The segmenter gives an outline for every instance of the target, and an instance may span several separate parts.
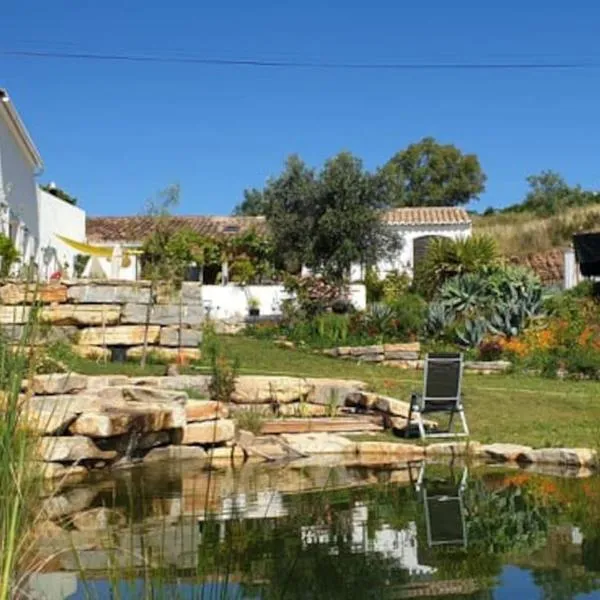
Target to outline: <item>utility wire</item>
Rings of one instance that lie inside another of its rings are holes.
[[[111,61],[141,63],[189,64],[223,66],[264,67],[269,68],[292,69],[366,70],[480,70],[587,70],[600,68],[600,62],[553,62],[549,63],[523,62],[505,62],[501,63],[485,62],[454,62],[448,63],[438,62],[420,63],[416,62],[380,63],[329,62],[313,61],[214,58],[166,56],[147,56],[128,54],[113,54],[59,51],[21,50],[0,50],[0,55],[27,58],[65,59],[103,61]]]

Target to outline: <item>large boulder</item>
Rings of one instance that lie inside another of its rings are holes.
[[[171,347],[167,348],[158,346],[150,346],[146,349],[148,355],[167,362],[177,362],[178,360],[189,361],[196,361],[202,359],[200,348],[190,347],[175,348]],[[126,355],[128,359],[139,360],[143,353],[143,346],[135,346],[128,349]]]
[[[219,444],[233,440],[235,436],[235,425],[232,420],[224,419],[217,419],[217,420],[194,423],[190,423],[185,427],[181,444],[186,445],[208,445]]]
[[[121,311],[119,306],[115,305],[104,305],[100,304],[94,305],[68,304],[61,304],[42,308],[40,315],[40,319],[44,322],[54,325],[113,325],[118,323]]]
[[[41,459],[48,462],[78,462],[84,460],[112,460],[117,457],[117,451],[104,451],[97,447],[92,440],[87,437],[81,436],[71,436],[67,437],[41,437],[38,453]]]
[[[120,391],[124,399],[130,402],[149,403],[175,403],[184,406],[188,399],[187,393],[180,391],[142,386],[124,386],[120,388],[114,388],[114,391]]]
[[[597,451],[587,448],[544,448],[542,449],[529,450],[518,455],[517,461],[527,463],[543,463],[561,465],[587,467],[597,466]]]
[[[238,403],[250,404],[271,403],[288,403],[301,400],[306,400],[309,395],[314,389],[305,379],[293,377],[261,376],[242,376],[237,379],[234,392],[232,396],[232,401]]]
[[[147,322],[151,324],[169,326],[181,325],[200,326],[203,320],[204,307],[201,305],[170,304],[164,305],[153,305],[148,316],[148,304],[131,303],[127,303],[124,307],[122,321],[125,324],[144,324]]]
[[[312,388],[307,400],[313,403],[328,406],[343,406],[347,396],[358,390],[363,390],[367,387],[364,382],[357,380],[351,380],[324,378],[307,378],[306,383]]]
[[[63,303],[67,301],[67,288],[60,284],[55,284],[41,285],[37,286],[28,284],[22,284],[10,283],[0,287],[0,304],[7,305],[16,305],[38,303]]]
[[[463,442],[447,442],[435,443],[428,446],[425,449],[426,456],[431,457],[435,457],[476,456],[481,455],[481,444],[476,441],[467,441]]]
[[[142,325],[118,325],[120,326],[102,327],[93,327],[82,329],[79,334],[79,338],[78,342],[80,345],[119,346],[134,346],[143,345],[144,341],[144,337],[147,330],[147,344],[154,344],[158,342],[161,327],[153,325],[146,327]]]
[[[509,462],[512,461],[516,461],[521,454],[529,453],[532,449],[531,447],[517,444],[503,443],[495,443],[482,446],[481,450],[484,455],[494,460],[505,461]]]
[[[195,329],[190,329],[182,328],[181,330],[177,327],[162,327],[160,334],[159,343],[161,346],[178,347],[198,347],[202,341],[202,331]]]
[[[229,415],[229,410],[226,404],[214,401],[206,400],[188,400],[185,406],[185,410],[186,418],[188,423],[212,420],[219,418],[227,418]]]
[[[124,513],[120,511],[103,507],[89,509],[76,513],[71,517],[71,521],[75,528],[80,531],[95,531],[106,530],[110,528],[122,527],[126,525],[127,520]]]
[[[391,442],[364,441],[357,443],[357,452],[362,455],[363,454],[375,455],[383,457],[393,457],[397,459],[404,459],[424,456],[425,452],[424,447],[412,444],[407,444]]]
[[[78,285],[74,285],[68,289],[68,299],[81,304],[89,303],[100,304],[124,304],[130,302],[146,304],[151,301],[150,287],[138,283],[137,284],[125,285],[86,284]]]
[[[15,324],[23,324],[29,321],[30,308],[26,306],[6,306],[0,305],[0,324],[10,325]]]
[[[38,401],[28,401],[24,404],[21,416],[21,422],[29,429],[43,435],[62,435],[66,433],[69,427],[77,417],[79,413],[71,408],[67,402],[58,404],[55,402],[40,402],[38,398]]]
[[[10,342],[19,342],[24,341],[29,345],[35,345],[55,343],[59,342],[66,343],[72,343],[75,339],[78,333],[77,327],[73,326],[58,326],[37,328],[34,335],[25,325],[0,325],[0,332],[4,339]]]
[[[89,359],[93,360],[102,359],[110,359],[111,355],[111,351],[107,348],[101,346],[87,345],[83,345],[75,344],[71,346],[73,353],[78,356]]]
[[[159,406],[129,407],[130,406],[112,409],[106,409],[101,412],[86,412],[82,414],[70,425],[69,430],[73,435],[81,435],[93,438],[106,438],[125,434],[129,432],[146,433],[181,428],[185,426],[185,412],[183,407],[175,405],[169,408],[164,408]]]
[[[87,376],[71,373],[56,373],[58,374],[38,375],[34,376],[30,382],[24,380],[23,385],[29,389],[33,394],[40,395],[73,394],[86,389],[87,385]]]
[[[307,433],[305,434],[283,434],[281,437],[286,444],[294,451],[302,455],[323,454],[356,454],[357,444],[346,438],[341,436],[327,433]]]
[[[385,396],[378,396],[375,402],[374,408],[380,411],[393,416],[398,416],[406,418],[408,417],[410,409],[410,403],[408,402]]]

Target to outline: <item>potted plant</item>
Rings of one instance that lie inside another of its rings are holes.
[[[258,299],[254,297],[250,297],[248,300],[248,304],[249,314],[250,316],[255,317],[259,316],[260,312],[260,303]]]

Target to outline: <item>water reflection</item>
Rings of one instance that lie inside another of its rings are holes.
[[[597,589],[596,571],[600,570],[600,516],[586,495],[600,489],[596,478],[583,482],[536,476],[499,469],[467,469],[465,465],[416,464],[374,469],[351,463],[331,467],[311,464],[276,467],[247,465],[238,471],[227,468],[208,471],[188,464],[166,469],[136,469],[47,496],[46,507],[52,517],[40,532],[39,556],[47,562],[43,573],[32,579],[32,598],[262,598],[358,598],[455,597],[488,598],[497,588],[509,589],[526,571],[529,584],[544,598],[572,597],[576,592]]]

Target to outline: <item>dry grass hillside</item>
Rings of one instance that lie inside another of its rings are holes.
[[[510,257],[523,257],[535,254],[545,254],[553,250],[564,248],[571,243],[572,236],[575,232],[596,229],[600,229],[600,203],[588,206],[570,209],[560,214],[545,218],[538,217],[530,213],[508,213],[474,217],[474,232],[491,235],[497,242],[503,255]]]

